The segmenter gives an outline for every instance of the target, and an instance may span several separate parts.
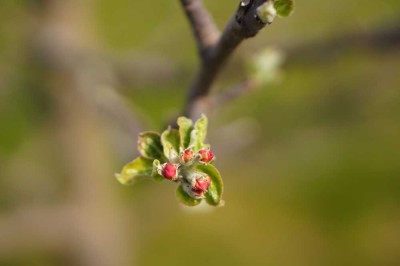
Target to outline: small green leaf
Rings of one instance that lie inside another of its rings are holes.
[[[222,179],[219,172],[218,171],[213,165],[209,164],[207,165],[197,165],[196,168],[197,170],[202,172],[208,175],[211,179],[211,183],[205,195],[206,197],[206,202],[211,205],[216,206],[220,205],[223,191],[223,184]]]
[[[161,182],[165,180],[165,178],[161,175],[159,174],[158,169],[160,166],[161,168],[161,164],[159,160],[155,159],[153,162],[152,176],[154,180],[155,181],[157,182]]]
[[[121,184],[126,185],[132,184],[137,178],[145,176],[150,176],[152,173],[152,168],[153,164],[151,159],[147,159],[142,157],[139,157],[125,165],[122,170],[121,173],[115,175],[116,178]]]
[[[203,142],[204,142],[207,132],[207,128],[208,122],[207,117],[203,114],[200,119],[197,120],[191,133],[190,144],[190,146],[193,146],[194,150],[197,151],[203,148],[204,144]]]
[[[141,155],[146,158],[149,159],[165,159],[163,152],[163,147],[161,143],[160,136],[160,134],[156,132],[143,132],[139,135],[138,140],[138,149]]]
[[[277,12],[278,16],[282,17],[286,17],[290,16],[293,12],[295,7],[295,1],[293,0],[275,0],[274,2],[274,6]]]
[[[183,149],[185,149],[189,146],[191,133],[193,129],[193,122],[192,120],[185,117],[180,117],[177,119],[177,123],[179,127],[180,141],[180,145],[181,145]]]
[[[180,140],[179,131],[170,127],[168,127],[168,129],[164,131],[161,135],[161,142],[163,146],[164,155],[168,158],[170,159],[171,151],[175,151],[176,155],[180,154],[179,153],[179,148]]]
[[[176,193],[177,198],[181,201],[180,202],[188,206],[195,206],[201,203],[201,199],[195,199],[189,196],[184,190],[182,186],[183,185],[180,185],[177,190]]]

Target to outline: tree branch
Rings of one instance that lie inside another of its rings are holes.
[[[186,105],[183,112],[184,115],[193,118],[197,118],[202,113],[208,111],[203,108],[206,106],[207,96],[210,92],[213,83],[219,73],[221,68],[232,53],[244,39],[255,36],[266,24],[262,22],[257,15],[257,8],[265,2],[265,0],[249,0],[240,2],[238,9],[227,25],[224,31],[216,44],[208,48],[209,49],[207,53],[201,53],[202,63],[195,79],[190,88],[187,98]],[[203,24],[191,22],[195,32],[203,32],[198,27]],[[193,0],[191,1],[182,1],[182,3],[187,2],[194,2],[201,3],[197,0]],[[192,13],[198,12],[197,9],[192,9]],[[197,17],[197,14],[192,14],[193,17]]]
[[[209,48],[214,46],[218,40],[220,33],[208,11],[203,7],[201,0],[181,0],[181,3],[187,16],[195,36],[200,56],[202,58],[208,53]]]

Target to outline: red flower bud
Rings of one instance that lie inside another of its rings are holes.
[[[177,176],[177,171],[176,167],[172,164],[171,163],[167,163],[163,166],[162,171],[162,175],[166,178],[170,180],[172,180],[176,178]]]
[[[206,163],[208,163],[214,159],[214,155],[212,151],[208,149],[201,149],[203,150],[199,150],[198,153],[200,157],[200,161]]]
[[[201,177],[196,179],[195,183],[191,190],[195,195],[196,196],[202,196],[207,190],[211,182],[210,178],[207,176],[201,176]]]
[[[192,160],[194,153],[191,149],[187,149],[183,151],[180,156],[182,162],[185,163],[190,162],[188,161]]]

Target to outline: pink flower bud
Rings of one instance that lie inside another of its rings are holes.
[[[177,175],[177,171],[176,166],[170,163],[167,163],[163,165],[162,171],[162,175],[166,178],[170,180],[172,180],[176,179]]]
[[[200,161],[206,163],[208,163],[214,159],[214,155],[212,151],[209,149],[201,149],[203,150],[199,150],[198,153],[200,157]]]
[[[200,176],[200,177],[196,179],[194,185],[191,190],[194,194],[194,195],[198,197],[203,195],[207,190],[211,182],[210,178],[207,176]]]
[[[183,163],[187,163],[187,162],[191,161],[194,155],[194,153],[191,149],[187,149],[183,151],[180,156],[181,160]]]

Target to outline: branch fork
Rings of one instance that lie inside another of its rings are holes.
[[[265,3],[265,0],[244,0],[239,3],[239,7],[226,26],[221,34],[209,13],[202,4],[201,0],[181,0],[181,3],[191,25],[197,44],[201,64],[197,74],[189,90],[187,97],[186,104],[183,111],[183,115],[196,119],[203,113],[207,113],[209,106],[208,101],[208,94],[210,93],[212,86],[222,67],[227,60],[242,41],[247,38],[253,37],[263,28],[267,25],[258,18],[257,12],[257,8]]]

